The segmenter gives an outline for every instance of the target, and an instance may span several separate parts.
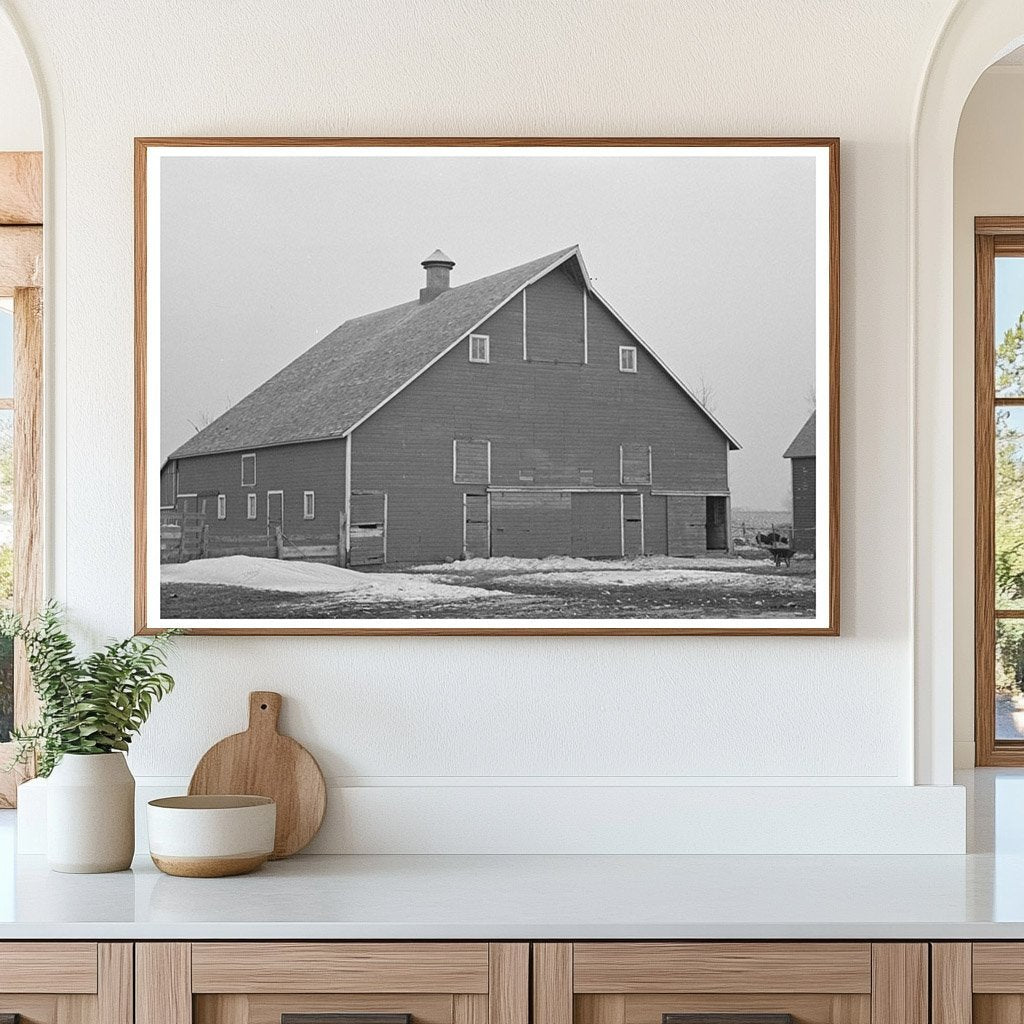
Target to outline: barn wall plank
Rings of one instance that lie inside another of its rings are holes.
[[[807,551],[815,551],[816,503],[816,460],[812,458],[792,458],[793,518],[793,542],[796,550]]]

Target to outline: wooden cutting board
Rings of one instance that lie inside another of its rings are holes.
[[[277,805],[275,845],[271,859],[279,859],[293,855],[308,845],[320,828],[326,809],[326,789],[322,772],[312,755],[295,740],[278,732],[278,722],[282,704],[281,694],[258,690],[249,694],[249,724],[247,730],[227,737],[216,744],[201,758],[193,774],[188,791],[190,795],[233,794],[259,795],[273,798]]]

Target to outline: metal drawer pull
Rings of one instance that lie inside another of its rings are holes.
[[[793,1016],[788,1013],[663,1013],[662,1018],[662,1024],[794,1024]]]
[[[412,1015],[408,1013],[373,1013],[352,1012],[348,1013],[285,1013],[281,1015],[281,1024],[412,1024]],[[7,1024],[7,1022],[0,1020],[0,1024]]]

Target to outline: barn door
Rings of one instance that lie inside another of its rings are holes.
[[[364,491],[352,493],[351,498],[349,538],[349,565],[383,564],[386,560],[387,546],[387,496],[385,492]]]
[[[709,551],[728,549],[727,513],[727,499],[722,496],[707,496],[706,501],[706,546]]]
[[[622,555],[626,557],[635,557],[644,554],[643,494],[621,494],[620,499]]]
[[[284,491],[276,490],[267,492],[266,508],[267,514],[267,531],[269,536],[274,536],[278,530],[284,531]]]
[[[488,494],[464,494],[464,515],[463,558],[490,557],[490,498]]]
[[[670,556],[690,556],[704,553],[707,549],[708,532],[706,519],[707,515],[707,503],[704,495],[670,495],[667,499],[667,551]]]

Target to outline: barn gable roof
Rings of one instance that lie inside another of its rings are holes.
[[[783,458],[804,458],[816,456],[816,442],[815,415],[813,411],[784,454]]]
[[[593,289],[576,245],[521,265],[444,291],[427,303],[416,300],[348,320],[171,453],[173,459],[343,437],[381,407],[525,287],[574,257],[587,288],[631,334],[635,334]],[[636,338],[684,391],[692,398],[727,439],[731,448],[741,447],[640,338]]]

